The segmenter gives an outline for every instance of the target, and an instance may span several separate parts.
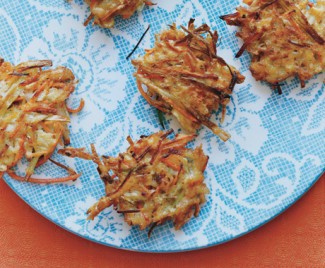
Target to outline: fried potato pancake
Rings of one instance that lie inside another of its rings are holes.
[[[58,67],[54,69],[42,70],[42,67],[47,67],[52,66],[52,62],[48,60],[36,61],[30,61],[14,66],[4,60],[0,60],[0,172],[0,176],[7,172],[11,177],[16,179],[42,183],[58,182],[76,179],[79,175],[60,164],[53,162],[68,170],[70,176],[62,178],[52,179],[35,179],[31,178],[35,168],[45,163],[51,156],[57,145],[63,140],[65,145],[70,143],[69,132],[67,125],[70,120],[69,113],[69,109],[66,105],[65,101],[75,89],[76,82],[73,73],[68,69],[64,67]],[[25,177],[21,177],[15,174],[11,169],[25,156],[29,162]],[[77,112],[82,109],[83,101],[80,107],[72,112]]]
[[[209,26],[205,24],[197,28],[194,25],[194,20],[190,20],[187,28],[182,26],[178,30],[175,25],[171,25],[169,29],[164,31],[156,36],[156,42],[154,48],[147,50],[144,56],[132,61],[133,64],[137,70],[135,74],[139,90],[143,97],[152,105],[163,112],[174,115],[185,130],[190,133],[195,133],[197,129],[204,125],[209,128],[224,141],[228,140],[230,135],[221,129],[215,124],[209,121],[213,111],[222,107],[224,115],[226,105],[229,103],[231,94],[236,83],[242,83],[245,78],[233,67],[227,64],[225,60],[217,56],[217,51],[218,33],[210,30]],[[144,84],[147,88],[147,92],[142,88]]]
[[[236,57],[240,57],[245,50],[249,52],[252,59],[250,69],[256,80],[261,80],[266,81],[281,90],[280,83],[288,78],[297,76],[301,82],[301,87],[305,87],[305,81],[308,80],[325,69],[325,43],[324,39],[325,29],[325,0],[319,0],[316,5],[304,0],[246,0],[247,7],[238,7],[236,13],[220,17],[228,23],[226,24],[239,26],[241,31],[236,34],[245,42]]]
[[[151,1],[141,0],[86,0],[90,7],[91,14],[85,23],[86,26],[90,21],[90,20],[94,19],[94,24],[98,25],[105,28],[112,28],[114,25],[114,18],[117,16],[121,16],[125,19],[130,18],[136,11],[140,9],[145,5],[153,5]]]
[[[130,225],[137,225],[142,230],[150,226],[160,225],[169,220],[173,221],[175,229],[180,229],[193,215],[198,216],[202,204],[206,201],[205,196],[209,191],[204,181],[204,173],[208,160],[201,147],[192,150],[185,147],[196,135],[176,135],[175,139],[171,140],[166,137],[173,131],[160,132],[147,136],[143,136],[135,143],[129,136],[127,139],[130,145],[125,153],[121,153],[116,157],[98,156],[93,145],[91,155],[83,149],[67,148],[59,150],[61,154],[72,157],[77,157],[94,161],[98,166],[98,172],[105,185],[106,195],[102,198],[88,210],[89,219],[93,219],[106,208],[113,206],[119,213],[123,213],[126,222]]]

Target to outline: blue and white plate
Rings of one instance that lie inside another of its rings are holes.
[[[325,168],[325,100],[324,73],[308,81],[306,88],[302,90],[297,79],[288,80],[283,87],[283,95],[279,95],[266,84],[256,82],[249,71],[249,58],[247,54],[238,60],[233,59],[241,44],[235,36],[236,28],[227,26],[218,16],[233,12],[240,1],[221,0],[217,1],[203,0],[156,0],[156,6],[146,8],[128,20],[117,19],[115,29],[107,30],[83,24],[89,14],[88,6],[79,0],[69,3],[63,0],[34,0],[0,1],[0,56],[15,64],[30,59],[52,59],[55,66],[63,65],[72,69],[80,81],[68,105],[76,107],[82,97],[87,104],[81,114],[73,115],[70,127],[72,147],[89,147],[89,143],[95,143],[98,153],[115,156],[127,148],[126,136],[130,135],[135,141],[142,134],[148,134],[158,131],[160,127],[156,111],[139,95],[133,75],[134,68],[126,57],[150,23],[151,28],[133,58],[154,45],[154,35],[175,21],[178,25],[186,24],[190,18],[196,18],[196,25],[206,22],[214,29],[218,30],[222,40],[217,52],[246,76],[245,83],[236,87],[222,127],[233,136],[226,144],[206,128],[200,129],[198,137],[192,146],[203,144],[204,151],[211,157],[206,172],[206,182],[211,192],[198,217],[194,218],[179,231],[175,231],[170,223],[156,228],[149,240],[146,232],[127,225],[121,216],[109,208],[92,221],[87,221],[85,212],[95,201],[105,194],[103,184],[99,178],[94,164],[80,159],[67,159],[54,153],[53,158],[70,166],[84,175],[75,182],[57,185],[36,185],[17,182],[5,176],[6,181],[16,193],[41,214],[60,226],[83,237],[110,246],[138,251],[165,252],[190,250],[219,244],[244,234],[262,225],[277,215],[293,203],[312,186]],[[36,171],[39,176],[56,177],[63,175],[53,164],[47,163]],[[181,128],[173,118],[167,117],[167,125],[177,131]],[[221,115],[215,114],[215,121]]]

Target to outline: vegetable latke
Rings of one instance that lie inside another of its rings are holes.
[[[121,16],[125,19],[130,18],[136,11],[136,10],[140,9],[145,5],[154,5],[148,0],[91,0],[86,0],[90,7],[91,13],[84,25],[87,25],[90,20],[94,19],[94,23],[102,27],[106,28],[110,28],[114,26],[114,18],[117,16]]]
[[[192,134],[203,125],[209,128],[225,142],[231,136],[209,120],[213,111],[222,108],[224,117],[226,105],[229,103],[231,94],[235,85],[243,82],[245,78],[233,67],[227,64],[225,60],[217,56],[217,51],[218,33],[210,30],[209,26],[205,24],[195,29],[193,18],[191,19],[187,28],[182,26],[180,31],[175,25],[171,25],[169,29],[164,31],[156,36],[156,40],[155,47],[146,51],[146,54],[142,57],[132,61],[137,70],[135,74],[139,90],[143,97],[152,105],[163,112],[174,115],[185,130]],[[144,91],[143,85],[147,87],[147,92]]]
[[[126,138],[130,145],[126,152],[121,154],[117,157],[98,156],[92,144],[92,154],[87,153],[84,149],[66,148],[58,151],[62,154],[71,157],[78,157],[89,160],[93,160],[98,166],[98,171],[106,189],[106,195],[102,198],[88,210],[89,219],[93,219],[105,208],[112,206],[120,213],[124,214],[125,221],[130,225],[137,225],[142,229],[162,224],[168,220],[172,220],[176,229],[181,228],[193,215],[198,216],[201,206],[205,201],[205,195],[210,192],[204,182],[204,172],[209,158],[203,152],[202,148],[198,147],[193,150],[185,147],[196,135],[176,135],[175,139],[171,140],[166,137],[173,131],[160,132],[147,136],[142,136],[140,140],[134,143],[130,137]]]
[[[296,0],[245,0],[249,7],[238,7],[236,13],[220,17],[230,25],[235,25],[240,27],[240,31],[236,35],[244,40],[244,44],[237,54],[239,58],[246,49],[250,54],[252,59],[250,69],[255,79],[269,82],[271,84],[281,92],[280,83],[288,78],[297,76],[300,79],[301,87],[305,87],[305,81],[310,79],[316,74],[322,72],[325,68],[325,43],[324,39],[325,29],[324,19],[325,15],[325,1],[321,0],[315,5],[303,0],[302,1]]]
[[[52,160],[52,162],[66,169],[71,174],[67,177],[52,179],[35,179],[31,177],[35,168],[45,163],[50,158],[58,143],[70,144],[69,131],[67,125],[70,121],[69,112],[77,112],[81,110],[83,105],[83,101],[78,109],[72,110],[67,107],[65,101],[75,89],[76,82],[73,73],[68,69],[64,67],[58,67],[54,69],[42,70],[42,67],[47,67],[52,66],[52,62],[48,60],[25,62],[13,67],[11,64],[0,59],[0,153],[0,176],[7,172],[12,178],[37,183],[41,183],[60,182],[75,179],[80,176],[70,169]],[[29,162],[25,177],[21,177],[15,174],[12,168],[25,156]]]

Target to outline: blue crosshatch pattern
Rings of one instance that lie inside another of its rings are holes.
[[[233,59],[241,44],[235,36],[236,28],[227,26],[218,16],[233,12],[240,1],[180,0],[169,1],[157,0],[157,6],[145,8],[127,20],[117,19],[115,28],[109,30],[90,25],[84,28],[83,23],[90,12],[82,0],[69,3],[62,0],[51,1],[47,0],[16,1],[0,1],[0,56],[6,60],[16,64],[23,60],[35,58],[52,59],[55,66],[61,64],[71,68],[80,82],[68,104],[75,107],[82,96],[86,102],[85,108],[79,115],[73,115],[70,127],[72,146],[89,148],[89,143],[95,143],[99,153],[114,156],[127,148],[126,136],[130,135],[135,139],[144,134],[149,134],[160,129],[156,112],[138,93],[133,75],[134,69],[127,56],[149,24],[151,29],[131,59],[144,53],[144,49],[152,47],[157,33],[173,22],[185,24],[192,16],[199,23],[205,22],[218,31],[221,38],[219,53],[246,76],[245,83],[236,87],[223,126],[233,137],[225,144],[205,128],[201,128],[198,137],[190,146],[203,144],[203,148],[210,158],[205,175],[210,192],[198,218],[194,218],[179,231],[174,231],[171,222],[155,229],[151,238],[147,238],[147,232],[126,225],[121,216],[108,208],[93,221],[87,221],[85,212],[97,199],[104,195],[104,188],[93,163],[78,159],[70,159],[54,154],[53,158],[71,166],[83,174],[77,181],[58,185],[35,185],[16,182],[5,176],[5,180],[15,192],[37,211],[58,225],[83,237],[107,245],[131,250],[155,252],[169,252],[195,249],[222,243],[251,231],[273,218],[294,202],[312,186],[325,168],[325,100],[324,73],[308,81],[306,89],[301,90],[297,79],[286,80],[281,96],[271,90],[268,85],[254,81],[249,71],[249,57],[246,53],[240,60]],[[39,176],[58,177],[64,174],[49,163],[36,170]],[[166,116],[166,125],[180,132],[180,126],[172,117]],[[23,170],[24,160],[17,169]],[[214,121],[221,115],[215,113]]]

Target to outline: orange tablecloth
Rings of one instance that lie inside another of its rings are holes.
[[[261,228],[245,236],[222,245],[197,251],[171,254],[151,254],[123,251],[103,246],[78,237],[58,227],[41,216],[27,205],[2,181],[0,181],[0,267],[112,267],[116,268],[123,267],[159,268],[174,267],[268,267],[325,267],[325,231],[324,227],[325,219],[324,205],[325,201],[325,177],[324,175],[305,196],[283,214]]]

